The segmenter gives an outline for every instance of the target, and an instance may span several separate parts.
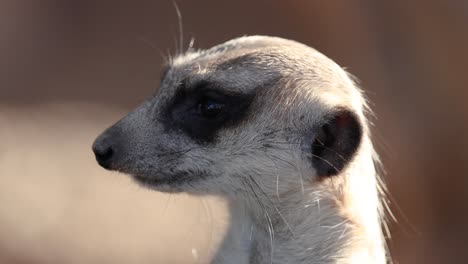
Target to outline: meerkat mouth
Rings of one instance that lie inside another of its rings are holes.
[[[172,174],[157,174],[157,176],[152,175],[152,176],[148,175],[136,174],[131,174],[132,178],[136,180],[139,183],[145,186],[159,187],[163,186],[170,187],[179,187],[183,185],[188,184],[199,181],[207,177],[205,175],[197,174],[191,174],[187,172],[179,172]]]

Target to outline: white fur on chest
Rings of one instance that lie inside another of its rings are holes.
[[[309,193],[299,194],[302,201],[291,199],[289,209],[283,208],[271,209],[267,211],[251,203],[247,209],[244,203],[231,204],[231,217],[230,228],[220,249],[213,263],[235,263],[239,264],[246,263],[258,264],[271,263],[339,263],[347,256],[347,245],[353,243],[352,233],[353,227],[351,223],[337,214],[330,201]],[[252,207],[256,215],[252,216]],[[268,225],[270,220],[273,225]]]

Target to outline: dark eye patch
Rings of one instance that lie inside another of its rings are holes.
[[[214,141],[218,131],[221,129],[234,126],[239,123],[247,116],[249,106],[253,100],[255,93],[245,94],[229,91],[216,84],[205,81],[202,81],[189,87],[186,82],[182,82],[173,99],[168,105],[163,118],[165,127],[171,130],[181,130],[198,142],[209,143]],[[222,107],[216,115],[211,116],[206,114],[201,107]],[[208,106],[202,104],[207,104],[208,101]]]

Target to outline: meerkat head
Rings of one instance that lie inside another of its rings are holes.
[[[238,38],[204,51],[190,51],[175,58],[168,66],[162,77],[160,87],[155,95],[104,132],[94,141],[93,150],[99,164],[105,168],[130,174],[137,182],[160,191],[227,195],[234,196],[249,190],[246,183],[254,181],[268,194],[285,193],[301,185],[301,181],[313,182],[324,178],[339,177],[349,166],[360,146],[365,128],[362,110],[363,100],[359,91],[343,70],[328,58],[311,48],[293,41],[270,37],[253,36]]]

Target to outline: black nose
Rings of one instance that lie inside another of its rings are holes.
[[[114,149],[108,140],[98,138],[94,143],[92,147],[94,153],[97,161],[102,167],[106,169],[110,169],[111,164],[113,156],[114,156]]]

